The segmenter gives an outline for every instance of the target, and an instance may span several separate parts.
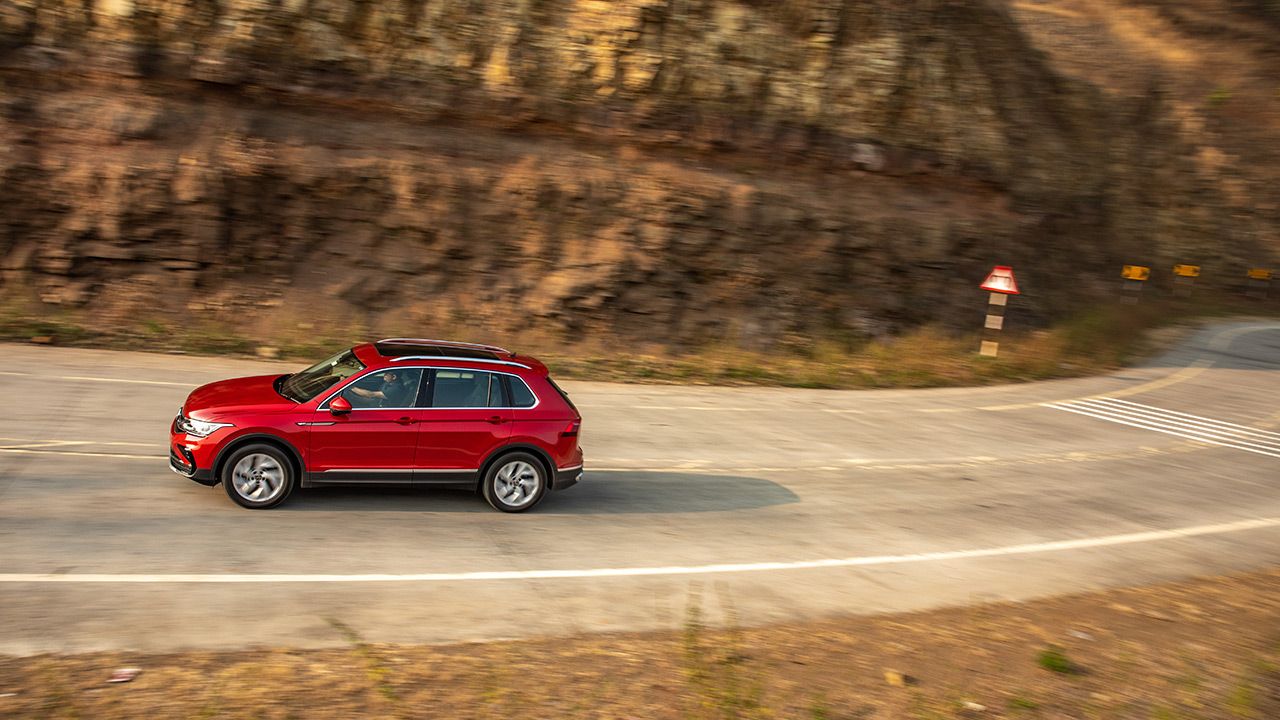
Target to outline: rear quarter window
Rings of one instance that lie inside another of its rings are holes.
[[[537,402],[537,398],[521,378],[514,376],[509,376],[511,395],[512,393],[512,406],[518,408],[529,408],[534,406]]]

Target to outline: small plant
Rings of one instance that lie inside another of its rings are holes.
[[[1037,662],[1040,667],[1049,671],[1060,674],[1075,674],[1079,673],[1079,667],[1067,657],[1064,650],[1056,646],[1049,646],[1038,655]]]
[[[1231,98],[1232,94],[1229,89],[1219,86],[1212,91],[1207,98],[1209,106],[1215,108],[1219,108],[1225,105]]]
[[[683,635],[683,668],[686,679],[696,698],[697,705],[690,717],[724,720],[744,720],[767,717],[769,713],[762,703],[763,685],[759,678],[752,676],[742,668],[748,657],[741,651],[738,633],[732,632],[724,637],[722,646],[709,644],[705,637],[707,629],[702,617],[700,589],[694,589],[690,595]]]
[[[340,633],[347,642],[351,644],[354,654],[363,661],[367,678],[381,696],[388,701],[394,702],[399,700],[398,693],[390,681],[390,670],[374,650],[354,629],[342,622],[335,619],[327,619],[328,624]]]
[[[1021,695],[1015,695],[1009,699],[1007,704],[1010,709],[1029,711],[1039,709],[1039,703],[1028,697]]]
[[[812,702],[809,708],[808,715],[811,720],[829,720],[831,716],[830,711],[823,698],[819,697]]]
[[[1253,718],[1258,717],[1256,705],[1255,691],[1253,685],[1246,681],[1242,681],[1233,689],[1228,699],[1228,709],[1233,717],[1242,718]]]

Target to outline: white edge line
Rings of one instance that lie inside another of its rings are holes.
[[[211,584],[290,583],[449,582],[695,575],[874,566],[974,559],[1087,549],[1179,539],[1276,527],[1280,525],[1280,516],[1206,525],[1087,538],[968,550],[786,562],[772,562],[683,566],[445,573],[398,574],[208,574],[10,573],[0,574],[0,583],[192,583]]]

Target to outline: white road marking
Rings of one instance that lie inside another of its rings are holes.
[[[933,470],[990,466],[1035,465],[1070,462],[1090,462],[1119,461],[1204,449],[1200,444],[1185,444],[1162,448],[1144,447],[1134,451],[1107,452],[1103,453],[1083,451],[1002,458],[993,456],[970,456],[930,460],[850,458],[839,460],[843,465],[727,466],[710,464],[700,461],[682,461],[667,459],[650,460],[648,465],[641,460],[627,458],[599,459],[587,467],[588,472],[692,473],[707,474],[744,473],[795,473],[811,471],[834,471],[851,470],[866,471]],[[156,443],[97,441],[67,441],[0,438],[0,442],[19,443],[15,445],[0,446],[0,453],[102,457],[153,461],[167,459],[167,455],[92,452],[83,450],[60,450],[55,448],[70,445],[156,447]]]
[[[193,387],[193,384],[188,382],[179,382],[159,381],[119,378],[92,377],[86,376],[62,376],[58,379],[77,381],[101,382],[114,383],[137,384],[165,386]]]
[[[56,379],[78,381],[101,382],[169,386],[193,387],[193,383],[145,380],[125,378],[114,378],[83,376],[56,376]],[[27,377],[39,375],[45,377],[39,373],[17,372],[7,372],[0,372],[4,376]]]
[[[1280,442],[1267,436],[1276,434],[1245,426],[1205,419],[1190,420],[1197,417],[1153,407],[1107,398],[1085,400],[1043,404],[1047,407],[1097,419],[1201,442],[1280,459]]]
[[[4,447],[0,449],[0,453],[39,455],[55,455],[85,457],[102,457],[124,459],[142,459],[149,460],[166,459],[166,455],[146,455],[115,453],[106,453],[74,451],[48,450]]]
[[[752,407],[697,405],[630,405],[626,409],[635,410],[692,411],[737,412],[770,413],[785,412],[821,412],[839,414],[866,414],[865,410],[837,408],[815,407],[770,407],[762,406]],[[579,402],[584,409],[614,409],[616,405],[603,406]]]
[[[89,444],[81,441],[44,441],[42,442],[33,442],[16,445],[0,446],[0,449],[31,449],[72,446]]]
[[[287,574],[199,573],[146,574],[126,573],[0,573],[0,583],[106,583],[117,584],[162,583],[240,584],[247,583],[360,583],[383,582],[449,582],[570,579],[718,574],[894,565],[925,562],[939,562],[1081,550],[1179,539],[1280,527],[1280,517],[1268,517],[1206,525],[1067,540],[953,551],[943,551],[901,555],[868,556],[804,561],[673,566],[443,573],[377,574]]]
[[[1280,433],[1272,431],[1191,414],[1157,407],[1129,401],[1109,398],[1098,398],[1102,401],[1138,412],[1145,412],[1149,414],[1162,414],[1184,418],[1191,424],[1209,427],[1224,428],[1247,435],[1255,436],[1268,441],[1280,441]]]
[[[163,443],[151,442],[103,441],[93,440],[78,440],[42,439],[0,437],[0,442],[15,443],[24,447],[30,444],[59,443],[64,444],[82,444],[108,446],[122,446],[149,447],[153,448]]]

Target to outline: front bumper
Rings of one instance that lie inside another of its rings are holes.
[[[170,428],[169,466],[174,472],[203,485],[212,486],[217,484],[218,480],[212,475],[213,455],[204,446],[190,442],[191,438],[177,429],[177,416]],[[204,467],[198,458],[197,453],[205,458]]]
[[[190,451],[180,445],[174,444],[170,447],[169,461],[170,469],[176,473],[203,485],[211,486],[216,485],[218,481],[213,477],[212,470],[208,468],[199,468],[194,457]]]

